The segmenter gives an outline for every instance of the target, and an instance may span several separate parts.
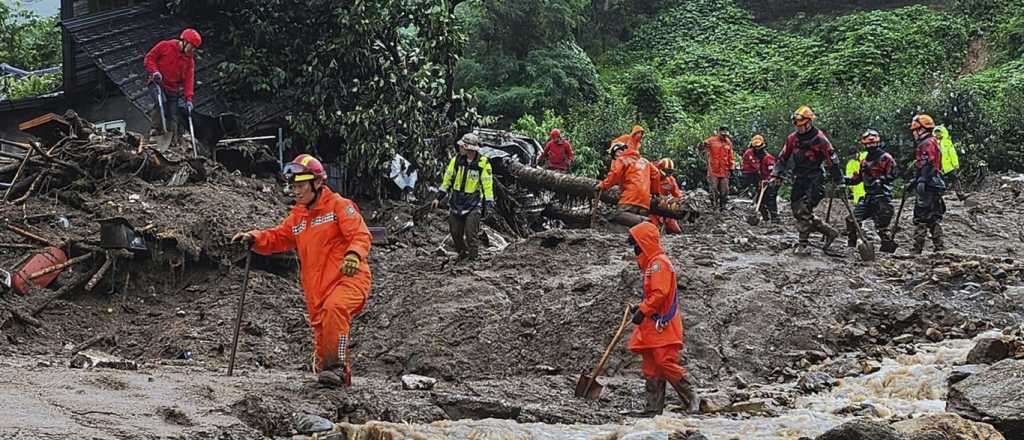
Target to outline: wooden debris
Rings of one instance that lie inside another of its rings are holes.
[[[70,259],[62,263],[42,269],[29,275],[28,280],[32,280],[48,274],[82,262],[89,259],[93,258],[95,254],[93,253],[89,253],[84,255]]]

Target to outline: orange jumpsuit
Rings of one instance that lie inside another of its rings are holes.
[[[371,285],[371,274],[367,259],[371,246],[371,235],[355,203],[338,195],[325,186],[311,209],[297,203],[282,223],[273,228],[251,232],[255,239],[252,250],[263,255],[296,250],[300,261],[302,283],[309,320],[314,334],[317,372],[326,368],[343,368],[346,380],[350,374],[350,361],[347,355],[347,345],[351,319],[362,310],[368,298]],[[349,253],[356,253],[361,261],[358,272],[352,276],[345,276],[341,271],[344,256]]]
[[[660,173],[655,166],[640,155],[638,150],[628,149],[612,162],[610,171],[606,177],[600,184],[601,190],[607,190],[616,185],[621,186],[621,193],[618,202],[619,207],[630,206],[641,208],[646,216],[646,211],[650,209],[652,187],[658,180]]]
[[[630,351],[641,355],[643,375],[649,379],[665,379],[669,381],[676,381],[687,377],[687,371],[679,363],[678,356],[684,345],[682,321],[678,308],[678,294],[675,273],[670,260],[661,247],[657,227],[650,223],[645,222],[631,228],[629,232],[642,251],[636,259],[643,274],[643,301],[638,305],[645,318],[634,330],[627,345]]]
[[[622,135],[612,140],[610,145],[620,144],[624,144],[627,146],[627,150],[634,150],[639,152],[641,145],[641,141],[638,135],[644,131],[642,127],[638,125],[636,125],[632,128],[631,133]]]
[[[663,176],[657,186],[655,193],[660,196],[670,196],[676,198],[682,198],[683,194],[674,176]],[[654,215],[652,214],[649,220],[657,226],[664,224],[665,229],[668,233],[677,234],[681,233],[681,228],[677,220],[673,218]]]

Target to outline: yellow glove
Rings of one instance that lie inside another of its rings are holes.
[[[352,276],[356,274],[359,270],[360,264],[360,258],[355,252],[350,252],[344,257],[343,262],[341,269],[342,273],[348,276]]]

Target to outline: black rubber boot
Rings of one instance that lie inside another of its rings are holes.
[[[693,388],[685,377],[678,380],[669,382],[677,393],[682,403],[684,410],[689,414],[700,414],[699,398]]]
[[[645,384],[645,400],[644,415],[651,417],[662,414],[665,406],[666,382],[664,379],[653,379],[647,378]]]

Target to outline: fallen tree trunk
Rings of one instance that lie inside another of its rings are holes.
[[[505,160],[502,165],[504,169],[520,183],[532,188],[547,190],[563,195],[574,196],[586,199],[594,198],[595,186],[600,182],[595,179],[556,172],[544,169],[530,167],[511,160]],[[652,203],[651,212],[660,216],[691,221],[696,219],[700,212],[689,200],[682,200],[659,196],[656,203]],[[620,187],[614,187],[601,193],[601,201],[611,204],[617,204],[620,196]]]

